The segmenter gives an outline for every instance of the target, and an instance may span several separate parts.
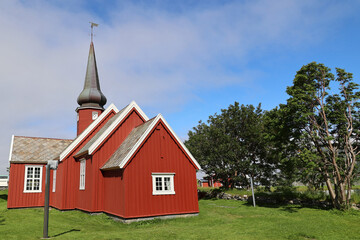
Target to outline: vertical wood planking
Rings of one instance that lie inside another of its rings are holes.
[[[194,213],[198,212],[197,190],[196,181],[196,170],[188,158],[179,147],[167,128],[160,122],[153,130],[148,138],[124,170],[124,176],[127,182],[125,194],[126,212],[126,218],[143,217],[147,216],[160,215],[190,213]],[[151,174],[155,172],[160,172],[175,173],[174,180],[175,195],[152,195],[152,183]],[[161,141],[166,141],[164,145]]]
[[[24,193],[25,165],[33,165],[44,166],[44,164],[21,164],[11,163],[10,170],[8,198],[8,203],[7,207],[10,208],[33,207],[38,207],[44,205],[45,183],[45,169],[43,166],[42,175],[42,185],[41,187],[42,191],[38,193]]]

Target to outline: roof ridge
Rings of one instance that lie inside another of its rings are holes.
[[[161,114],[159,113],[157,116],[138,126],[142,127],[147,123],[150,125],[143,129],[140,128],[141,132],[136,133],[137,127],[133,129],[116,151],[112,155],[107,161],[101,168],[102,170],[106,170],[118,168],[124,168],[140,146],[141,146],[152,131],[155,126],[161,121],[164,125],[169,131],[169,134],[173,136],[175,141],[179,144],[179,146],[187,156],[192,163],[197,169],[201,169],[201,167],[196,160],[189,151],[184,144],[178,137]],[[124,148],[125,151],[121,152]],[[132,139],[130,138],[135,137]]]
[[[105,131],[96,139],[96,141],[91,144],[92,145],[88,147],[88,154],[90,155],[96,150],[98,146],[102,144],[103,142],[113,130],[117,127],[119,123],[123,121],[126,116],[134,109],[138,112],[139,116],[144,120],[147,121],[149,120],[145,113],[142,110],[136,103],[137,102],[133,101],[131,103],[124,108],[123,108],[121,112]]]
[[[149,122],[154,120],[157,116],[156,116],[152,118],[147,120],[147,121],[144,122],[140,124],[135,127],[134,128],[132,131],[137,128],[140,127],[145,124]]]
[[[120,111],[116,107],[112,102],[98,117],[98,118],[91,123],[84,131],[77,136],[71,144],[60,153],[60,161],[62,161],[81,141],[83,141],[86,136],[88,136],[89,133],[93,131],[98,124],[103,121],[106,116],[112,111],[116,112],[115,113],[115,114]]]
[[[14,135],[14,137],[30,138],[37,139],[44,139],[59,140],[67,140],[71,141],[69,140],[73,141],[74,139],[57,138],[44,137],[40,137],[24,136],[20,136]]]

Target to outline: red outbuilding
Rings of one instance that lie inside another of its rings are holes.
[[[161,114],[149,119],[136,103],[132,102],[120,110],[113,104],[104,109],[107,100],[100,88],[93,42],[91,41],[84,87],[78,98],[79,106],[76,110],[77,114],[77,136],[74,140],[13,136],[12,138],[9,161],[10,165],[8,200],[8,208],[40,207],[44,205],[45,180],[45,166],[48,160],[58,160],[58,170],[51,170],[50,195],[50,206],[62,210],[78,209],[89,212],[104,212],[119,217],[126,221],[137,219],[161,216],[180,216],[197,215],[199,211],[197,195],[196,172],[201,167],[171,128]]]

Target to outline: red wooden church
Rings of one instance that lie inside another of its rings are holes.
[[[50,206],[62,210],[78,209],[89,212],[104,212],[118,217],[124,220],[129,220],[159,216],[180,216],[195,215],[199,213],[198,205],[196,179],[196,171],[201,167],[173,131],[161,114],[149,119],[136,103],[132,102],[121,110],[112,104],[105,109],[103,107],[107,101],[100,89],[93,42],[91,41],[84,87],[77,100],[79,106],[76,110],[77,114],[77,137],[73,140],[62,139],[13,136],[11,146],[9,159],[10,163],[10,169],[8,199],[8,208],[40,207],[44,205],[45,181],[45,166],[48,160],[58,160],[58,170],[51,170],[50,193]]]

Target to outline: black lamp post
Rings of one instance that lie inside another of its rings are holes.
[[[49,160],[46,166],[46,173],[45,192],[44,211],[44,218],[43,235],[43,239],[48,239],[48,231],[49,213],[49,202],[50,184],[50,169],[56,170],[58,165],[58,161],[54,160]]]

